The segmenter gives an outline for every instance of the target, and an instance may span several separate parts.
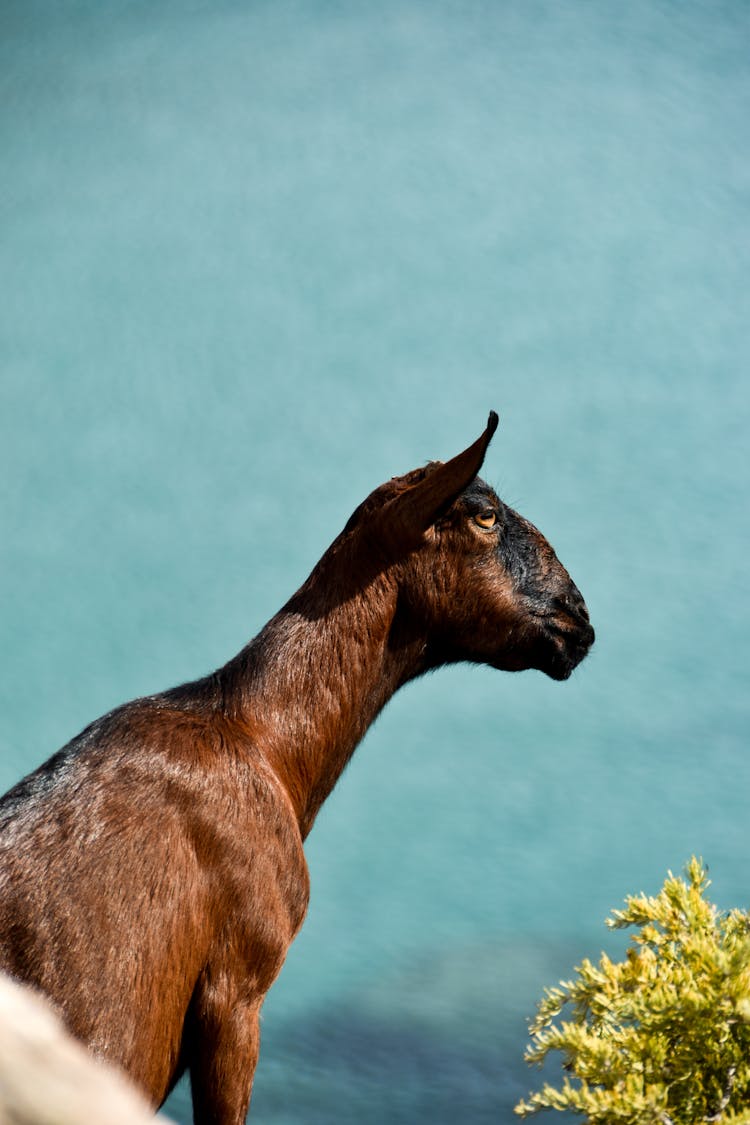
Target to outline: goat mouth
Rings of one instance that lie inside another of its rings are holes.
[[[541,636],[543,640],[543,650],[539,668],[553,679],[560,681],[568,679],[574,670],[586,656],[595,640],[594,628],[586,621],[576,622],[571,626],[569,622],[562,623],[556,618],[549,617],[540,620],[539,624]]]

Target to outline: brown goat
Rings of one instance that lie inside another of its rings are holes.
[[[126,704],[94,723],[0,800],[0,967],[43,992],[56,1004],[73,1034],[129,1074],[157,1107],[186,1069],[190,1072],[196,1125],[242,1125],[248,1108],[258,1051],[260,1007],[306,914],[309,886],[302,842],[368,726],[398,687],[429,669],[456,661],[482,662],[505,671],[536,667],[556,679],[567,678],[595,639],[583,599],[545,538],[476,476],[498,421],[494,411],[481,438],[448,463],[432,463],[380,486],[363,502],[297,593],[248,646],[220,670],[196,682]]]

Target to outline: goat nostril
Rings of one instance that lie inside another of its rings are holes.
[[[573,591],[555,599],[555,604],[557,608],[562,610],[571,616],[588,624],[590,620],[588,609],[581,594],[580,594],[577,589]]]

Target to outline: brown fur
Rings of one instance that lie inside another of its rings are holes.
[[[0,966],[44,992],[58,1006],[70,1030],[100,1055],[120,1065],[158,1106],[185,1069],[190,1070],[196,1125],[241,1125],[247,1111],[259,1045],[259,1009],[306,914],[309,886],[302,842],[366,729],[398,687],[431,667],[463,659],[513,670],[532,666],[564,679],[594,641],[583,600],[546,540],[476,477],[497,420],[493,415],[482,438],[452,461],[423,468],[382,486],[364,503],[301,588],[251,643],[222,669],[202,680],[124,706],[96,722],[0,801]],[[491,508],[498,520],[488,530],[475,517]]]

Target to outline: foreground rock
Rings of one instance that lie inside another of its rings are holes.
[[[57,1016],[41,997],[0,973],[0,1125],[154,1125],[154,1116],[147,1103],[116,1070],[97,1060],[66,1032]]]

